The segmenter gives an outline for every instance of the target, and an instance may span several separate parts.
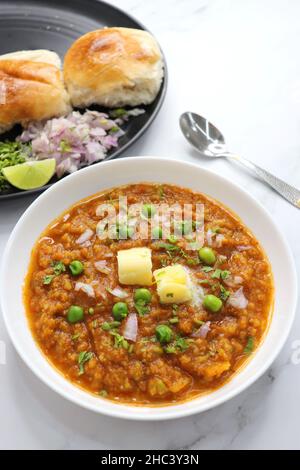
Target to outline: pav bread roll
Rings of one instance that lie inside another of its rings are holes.
[[[6,54],[0,56],[0,134],[8,130],[18,123],[23,125],[30,121],[38,121],[67,114],[71,109],[69,97],[64,87],[62,73],[60,69],[61,63],[57,54],[47,50],[35,50],[31,51],[22,51]]]
[[[159,91],[163,76],[163,61],[160,49],[156,41],[151,34],[142,30],[117,27],[98,30],[88,33],[76,40],[67,52],[64,62],[64,78],[73,106],[78,107],[84,107],[94,104],[110,107],[136,106],[153,102]]]

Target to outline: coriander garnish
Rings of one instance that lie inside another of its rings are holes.
[[[254,344],[255,342],[254,338],[250,336],[251,337],[248,337],[247,343],[244,349],[244,353],[247,354],[251,354],[254,348]]]
[[[118,328],[121,324],[121,322],[117,321],[114,321],[110,322],[104,322],[101,326],[101,328],[105,331],[109,331]]]
[[[54,262],[50,265],[53,267],[54,274],[57,276],[66,271],[66,268],[63,262],[61,261],[57,261],[59,262]]]
[[[44,276],[43,280],[43,284],[46,285],[52,284],[51,283],[52,281],[55,276],[56,275],[48,275]]]
[[[79,371],[79,375],[85,374],[84,373],[84,367],[85,363],[89,361],[93,356],[94,355],[93,352],[83,351],[79,353],[78,359]]]
[[[230,292],[223,287],[225,286],[220,285],[220,296],[221,300],[226,301],[230,295]]]

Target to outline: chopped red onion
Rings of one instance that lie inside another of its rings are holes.
[[[247,307],[248,303],[248,301],[245,296],[243,292],[243,287],[242,287],[237,290],[237,291],[230,295],[229,300],[228,298],[227,304],[232,306],[235,308],[239,309],[243,309]]]
[[[247,245],[240,245],[236,247],[238,251],[246,251],[251,249],[254,247]]]
[[[71,173],[82,167],[104,159],[108,151],[118,146],[118,140],[125,133],[118,127],[132,116],[137,116],[145,112],[143,109],[133,109],[126,112],[121,121],[112,119],[107,114],[89,110],[82,113],[75,111],[64,117],[55,118],[42,122],[30,122],[24,130],[17,140],[21,142],[31,142],[32,152],[32,157],[38,160],[49,158],[54,158],[56,161],[56,173],[59,178],[65,173]]]
[[[75,285],[75,291],[77,291],[81,290],[90,297],[95,297],[95,293],[93,288],[91,285],[80,282],[77,282]]]
[[[135,342],[137,338],[138,330],[138,322],[137,315],[134,313],[130,313],[127,317],[124,328],[123,333],[124,338],[131,341]]]
[[[111,270],[107,265],[107,261],[105,260],[99,260],[94,263],[94,265],[97,270],[98,271],[104,274],[107,274],[112,271]]]
[[[128,293],[124,290],[120,288],[117,287],[113,289],[109,292],[114,296],[120,298],[124,298],[128,297]]]
[[[234,285],[242,284],[243,280],[244,279],[240,276],[229,276],[229,277],[223,280],[225,284],[231,287],[236,286]]]
[[[206,239],[209,246],[212,246],[213,242],[213,236],[215,235],[210,228],[206,233]]]
[[[201,338],[206,338],[207,335],[210,330],[210,327],[211,323],[209,320],[202,325],[201,326],[198,330],[191,335],[191,336]]]
[[[90,229],[86,229],[79,237],[76,241],[77,244],[83,244],[88,241],[92,237],[94,232]]]
[[[223,242],[225,238],[223,234],[217,234],[216,237],[215,242],[216,240],[216,245],[218,248],[222,247],[223,243]]]

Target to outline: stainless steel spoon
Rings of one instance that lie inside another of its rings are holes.
[[[292,204],[300,209],[300,190],[292,186],[260,167],[248,160],[232,153],[227,150],[224,138],[219,130],[205,118],[194,113],[190,112],[184,112],[180,118],[180,126],[183,133],[188,142],[205,157],[222,157],[234,160],[243,165],[255,173],[258,178],[266,183]]]

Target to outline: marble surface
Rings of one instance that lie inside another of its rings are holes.
[[[188,109],[197,111],[210,118],[223,130],[231,148],[267,168],[300,188],[300,2],[296,0],[163,0],[113,0],[112,3],[136,16],[156,34],[164,49],[168,60],[170,80],[166,101],[157,119],[149,131],[127,154],[161,155],[196,162],[230,178],[249,190],[269,210],[289,241],[299,270],[300,249],[299,240],[300,212],[244,171],[225,162],[212,162],[201,160],[184,141],[178,127],[179,114]],[[46,388],[26,367],[13,349],[0,316],[0,415],[0,447],[10,449],[112,449],[116,448],[167,449],[299,449],[300,385],[300,308],[287,343],[269,371],[251,387],[236,398],[217,408],[196,416],[171,422],[147,423],[135,423],[100,416],[76,407]],[[13,227],[22,213],[31,202],[32,197],[0,204],[0,254]]]

